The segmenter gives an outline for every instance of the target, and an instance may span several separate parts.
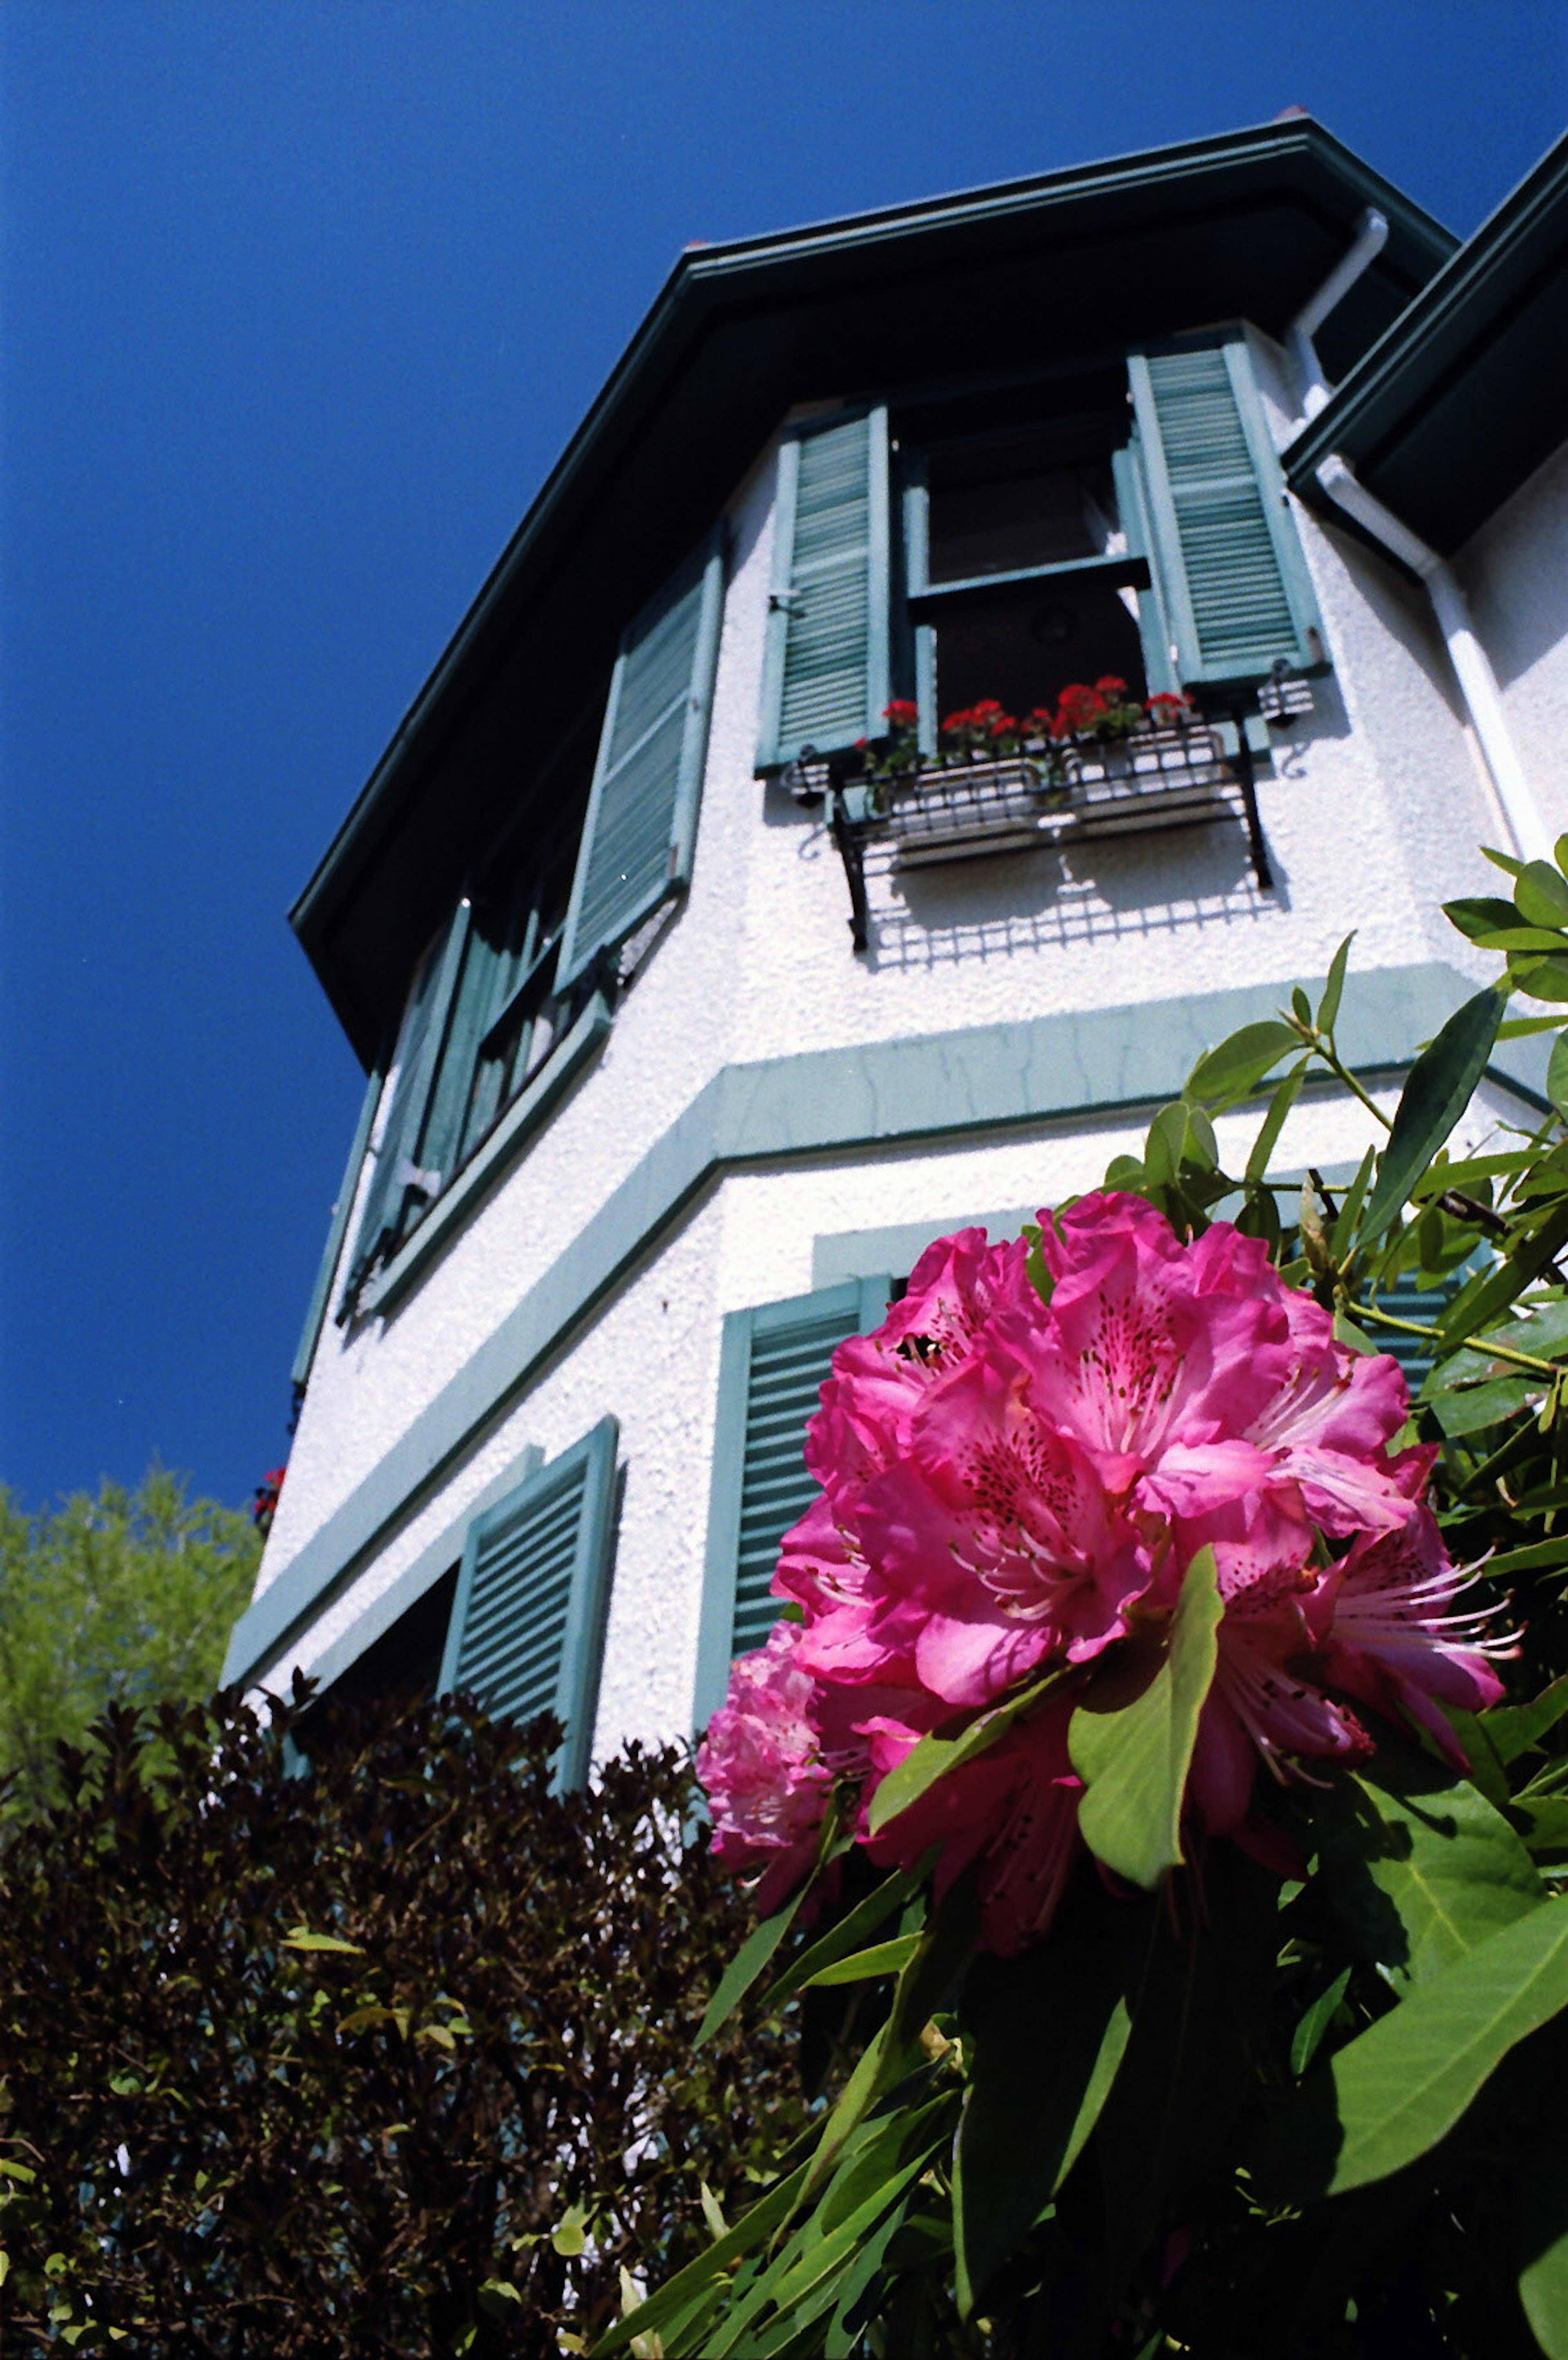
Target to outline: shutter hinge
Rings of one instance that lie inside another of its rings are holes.
[[[769,612],[795,613],[804,594],[797,590],[772,590],[769,595]]]

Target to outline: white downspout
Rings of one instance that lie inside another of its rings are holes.
[[[1451,567],[1360,483],[1345,459],[1331,453],[1316,470],[1318,479],[1332,499],[1420,578],[1427,590],[1460,690],[1519,858],[1552,860],[1552,847],[1509,733],[1493,668],[1475,628],[1464,593]]]
[[[1332,271],[1288,325],[1285,335],[1301,382],[1304,417],[1310,421],[1329,399],[1331,389],[1323,375],[1313,341],[1316,331],[1384,246],[1389,235],[1387,217],[1370,207],[1361,216],[1354,239]]]
[[[1362,485],[1343,455],[1331,453],[1316,470],[1317,479],[1331,498],[1420,579],[1426,588],[1465,706],[1519,858],[1551,860],[1552,847],[1509,732],[1492,666],[1475,630],[1462,587],[1449,564]],[[1331,395],[1312,341],[1317,328],[1387,241],[1387,224],[1383,215],[1368,209],[1345,256],[1287,329],[1287,340],[1300,376],[1304,415],[1309,421],[1321,410]]]

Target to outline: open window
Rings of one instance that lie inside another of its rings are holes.
[[[885,729],[882,712],[893,696],[916,699],[927,752],[941,716],[990,697],[1015,715],[1055,703],[1063,686],[1113,674],[1138,698],[1183,689],[1224,713],[1277,670],[1311,671],[1325,661],[1321,624],[1241,333],[1062,370],[1029,384],[948,393],[801,421],[781,443],[759,768],[779,768],[803,755],[842,756]]]
[[[413,1705],[440,1693],[468,1690],[491,1714],[526,1723],[545,1710],[555,1713],[565,1732],[555,1775],[566,1789],[583,1785],[588,1772],[614,1550],[619,1428],[609,1417],[547,1465],[531,1447],[509,1488],[466,1526],[459,1562],[439,1572],[326,1686],[301,1723],[300,1746],[306,1757],[331,1745],[343,1714],[394,1697]]]
[[[1055,704],[1066,685],[1115,674],[1140,698],[1166,679],[1148,679],[1142,605],[1150,595],[1151,575],[1140,536],[1130,536],[1124,519],[1118,463],[1129,429],[1118,377],[1102,377],[1057,389],[1049,414],[1026,423],[923,435],[917,415],[901,432],[899,450],[910,661],[926,751],[935,751],[938,719],[991,697],[1015,716]]]

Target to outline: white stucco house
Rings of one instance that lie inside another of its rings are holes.
[[[1341,936],[1356,928],[1344,1046],[1391,1098],[1412,1051],[1486,972],[1437,913],[1442,897],[1487,890],[1481,840],[1534,856],[1568,825],[1568,456],[1560,392],[1568,311],[1568,142],[1463,246],[1315,123],[1301,118],[683,257],[305,888],[292,922],[369,1080],[294,1375],[302,1399],[289,1475],[227,1677],[278,1689],[298,1667],[339,1688],[472,1685],[497,1707],[563,1712],[570,1775],[626,1739],[689,1732],[712,1707],[732,1652],[763,1634],[775,1540],[809,1497],[798,1437],[837,1338],[873,1320],[929,1239],[977,1219],[1001,1229],[1099,1179],[1210,1044],[1322,975]],[[916,701],[928,751],[935,716],[992,696],[1015,713],[1109,673],[1137,697],[1187,692],[1201,720],[1128,777],[946,773],[871,792],[857,752],[894,697]],[[1368,1126],[1354,1102],[1320,1092],[1297,1105],[1281,1165],[1354,1164]],[[1529,1082],[1499,1072],[1487,1086],[1499,1116],[1528,1103]]]

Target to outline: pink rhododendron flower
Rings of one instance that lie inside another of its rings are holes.
[[[933,1786],[866,1843],[872,1859],[890,1866],[912,1866],[937,1846],[934,1890],[938,1902],[958,1875],[974,1863],[981,1947],[1013,1956],[1046,1934],[1083,1846],[1078,1829],[1078,1807],[1083,1786],[1069,1765],[1067,1740],[1070,1701],[1052,1700],[1031,1718],[1019,1721],[992,1747]],[[880,1778],[904,1758],[915,1742],[916,1732],[885,1717],[867,1724],[873,1768]]]
[[[740,1873],[763,1868],[757,1900],[766,1912],[798,1883],[814,1858],[834,1774],[826,1763],[811,1711],[815,1683],[794,1663],[801,1627],[780,1622],[763,1647],[736,1661],[725,1702],[714,1715],[697,1755],[697,1771],[712,1808],[716,1829],[715,1857]]]
[[[805,1445],[821,1496],[784,1540],[774,1588],[805,1615],[738,1666],[700,1758],[725,1860],[764,1871],[763,1894],[776,1897],[805,1872],[834,1782],[859,1789],[859,1836],[877,1861],[909,1863],[937,1847],[938,1895],[964,1869],[973,1872],[986,1944],[1014,1951],[1043,1934],[1081,1844],[1066,1732],[1087,1671],[1124,1641],[1154,1656],[1192,1558],[1212,1547],[1222,1603],[1214,1678],[1201,1716],[1186,1806],[1204,1826],[1278,1863],[1288,1846],[1257,1809],[1258,1778],[1310,1781],[1372,1748],[1357,1708],[1417,1722],[1456,1755],[1442,1705],[1480,1710],[1500,1692],[1482,1616],[1454,1609],[1466,1579],[1449,1561],[1423,1497],[1433,1452],[1391,1448],[1409,1413],[1404,1377],[1389,1356],[1351,1354],[1315,1300],[1284,1284],[1261,1244],[1222,1222],[1186,1243],[1145,1199],[1107,1191],[1040,1219],[1046,1295],[1031,1282],[1024,1241],[996,1246],[970,1229],[929,1248],[881,1328],[839,1347]],[[871,1838],[864,1811],[879,1782],[923,1733],[986,1707],[1052,1669],[1065,1679],[1052,1699]]]

